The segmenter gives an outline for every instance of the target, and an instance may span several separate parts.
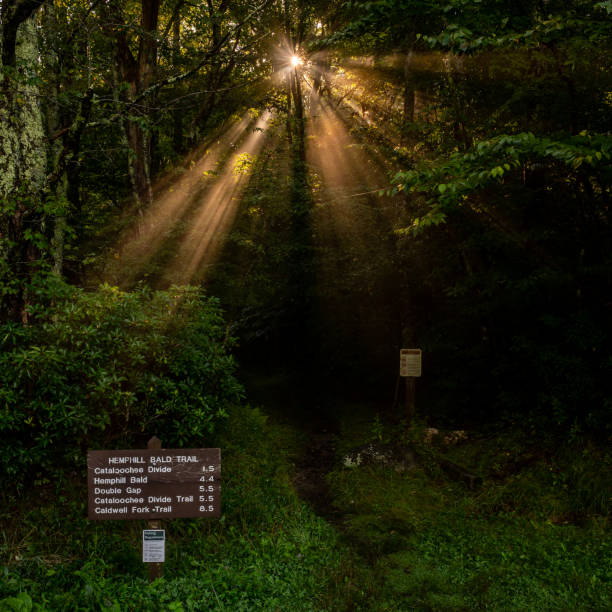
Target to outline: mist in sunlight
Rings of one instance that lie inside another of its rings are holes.
[[[243,160],[257,156],[266,139],[265,130],[273,115],[267,111],[262,114],[253,130],[232,156],[212,186],[198,201],[196,213],[174,259],[167,268],[167,274],[175,284],[186,284],[193,281],[201,281],[206,275],[207,269],[215,262],[223,243],[233,224],[239,207],[240,196],[248,181],[248,172],[242,171]]]
[[[155,194],[153,204],[133,223],[123,232],[118,241],[106,271],[107,278],[111,283],[126,286],[133,282],[170,236],[197,197],[207,188],[214,179],[214,173],[219,162],[246,130],[250,121],[247,113],[216,136],[209,144],[187,158],[186,168],[178,178],[172,177],[160,180],[154,189]]]

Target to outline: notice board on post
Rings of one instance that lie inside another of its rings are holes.
[[[96,520],[140,519],[153,520],[176,518],[221,517],[220,481],[221,455],[219,448],[201,449],[181,449],[88,451],[88,518]]]
[[[420,349],[400,349],[400,377],[420,377],[422,372],[421,367],[421,363],[422,353]]]

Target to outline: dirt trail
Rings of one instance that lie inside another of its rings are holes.
[[[335,467],[336,454],[335,449],[336,434],[324,427],[316,431],[311,432],[309,442],[302,455],[296,463],[296,470],[293,480],[294,487],[299,497],[310,505],[318,515],[336,525],[340,522],[342,515],[341,511],[334,506],[331,494],[326,478],[327,474]]]

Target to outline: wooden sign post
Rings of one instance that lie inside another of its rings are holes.
[[[415,378],[421,376],[421,349],[400,349],[400,377],[405,377],[405,405],[407,418],[409,422],[413,420],[416,414],[415,395]]]
[[[162,577],[163,573],[163,562],[149,562],[149,582],[152,582],[157,579]],[[162,446],[161,440],[154,435],[147,443],[147,448],[150,450],[161,450]],[[161,530],[161,520],[150,520],[148,523],[148,530]],[[144,560],[144,535],[143,537],[143,562]]]
[[[162,442],[155,436],[149,440],[147,449],[135,450],[88,451],[88,518],[94,520],[117,520],[144,519],[148,521],[148,528],[143,534],[143,560],[149,564],[149,580],[152,581],[162,576],[162,562],[158,559],[164,559],[165,535],[161,520],[171,518],[221,517],[220,482],[221,458],[219,448],[189,449],[162,449]]]

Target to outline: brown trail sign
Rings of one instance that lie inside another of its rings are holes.
[[[180,518],[221,517],[220,484],[221,458],[219,448],[189,449],[162,449],[160,439],[153,437],[145,450],[88,451],[88,518],[95,520],[145,519],[149,521],[149,529],[143,532],[143,561],[149,563],[149,578],[150,582],[162,576],[162,564],[165,558],[165,532],[161,527],[161,519]]]
[[[105,451],[88,451],[88,518],[95,520],[194,518],[199,517],[221,517],[220,492],[220,448],[204,449],[156,449]]]

